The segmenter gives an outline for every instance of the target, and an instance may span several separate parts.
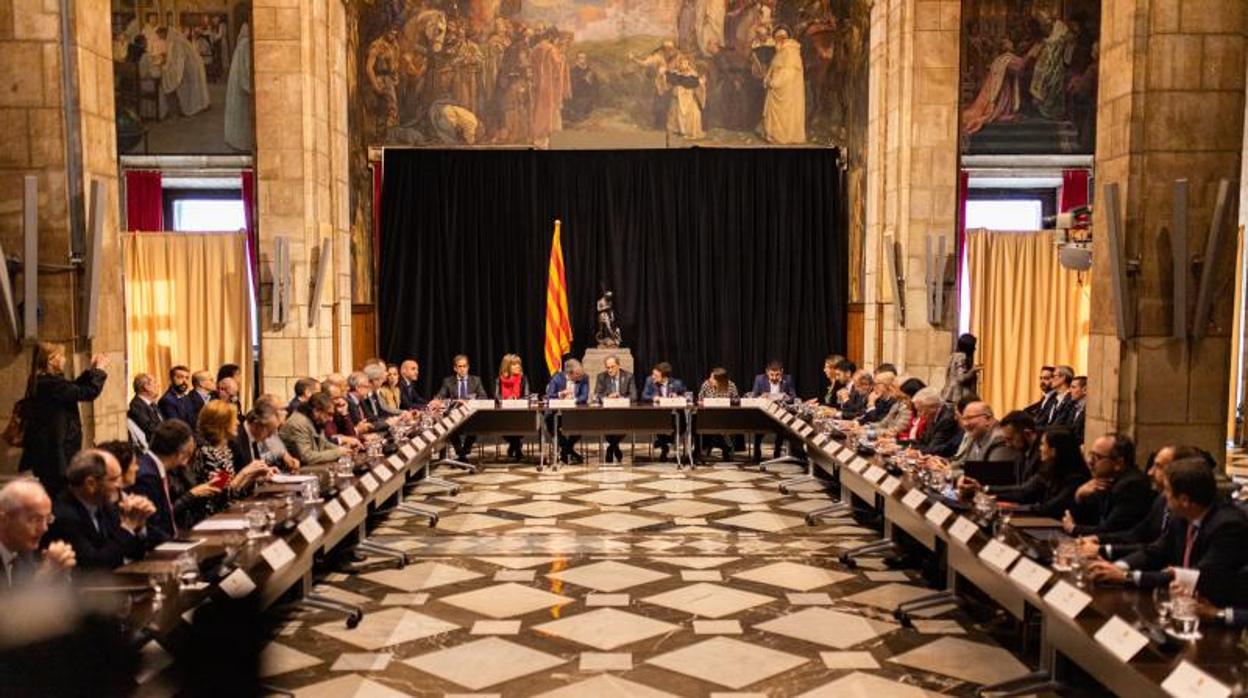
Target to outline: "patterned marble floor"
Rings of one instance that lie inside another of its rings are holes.
[[[886,570],[879,559],[866,559],[859,570],[847,570],[835,560],[837,553],[875,535],[847,518],[808,528],[802,515],[828,498],[815,482],[786,497],[776,490],[778,476],[722,466],[678,473],[670,464],[622,468],[575,466],[540,474],[534,467],[490,468],[477,474],[441,472],[464,486],[458,497],[419,490],[409,499],[440,508],[443,520],[435,530],[403,513],[391,514],[376,535],[419,558],[401,571],[379,558],[353,574],[331,574],[318,591],[365,607],[367,616],[353,631],[330,613],[309,612],[289,620],[264,652],[264,681],[301,697],[502,695],[509,696],[879,696],[970,695],[976,686],[1023,674],[1025,667],[957,610],[939,609],[907,630],[894,623],[889,611],[897,602],[926,592],[911,573]]]

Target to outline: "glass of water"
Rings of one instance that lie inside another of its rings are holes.
[[[302,490],[302,496],[305,504],[312,504],[322,502],[320,495],[320,485],[319,478],[314,477],[304,482]]]
[[[1062,572],[1070,572],[1073,568],[1074,561],[1078,553],[1078,544],[1076,540],[1072,539],[1063,539],[1058,542],[1055,551],[1053,566],[1054,570]]]
[[[1168,586],[1163,584],[1154,588],[1152,592],[1152,596],[1159,623],[1163,628],[1167,626],[1171,615],[1172,605]]]
[[[174,567],[176,578],[180,588],[185,588],[194,586],[199,581],[199,567],[195,558],[188,552],[180,555],[174,562]]]
[[[1183,640],[1192,641],[1200,638],[1199,627],[1199,617],[1197,611],[1197,601],[1194,596],[1180,595],[1173,598],[1171,604],[1171,610],[1175,624],[1176,636]]]
[[[247,525],[247,539],[250,541],[255,541],[266,537],[269,524],[269,517],[270,513],[268,507],[261,503],[252,504],[246,511],[245,518]]]

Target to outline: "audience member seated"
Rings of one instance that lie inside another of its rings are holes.
[[[147,541],[149,548],[171,539],[177,538],[180,532],[193,526],[205,509],[200,500],[209,500],[221,494],[221,488],[211,483],[192,485],[188,475],[188,466],[195,454],[196,444],[192,430],[181,420],[171,419],[163,422],[154,432],[148,451],[140,457],[138,473],[132,493],[144,497],[154,504],[156,512],[147,519]]]
[[[924,387],[923,381],[913,378],[905,380],[898,388],[895,379],[886,382],[893,401],[887,413],[880,419],[872,424],[881,435],[893,437],[908,431],[915,419],[915,409],[912,401],[914,396]]]
[[[667,362],[659,362],[652,367],[651,375],[647,378],[642,393],[642,400],[648,403],[653,403],[658,397],[677,396],[685,394],[685,387],[682,381],[671,376],[672,366]],[[666,461],[674,439],[674,433],[657,435],[653,445],[660,451],[660,461]]]
[[[388,427],[391,417],[380,412],[373,386],[369,378],[363,371],[351,373],[347,380],[348,392],[346,396],[348,407],[348,413],[357,435],[380,432],[384,432]]]
[[[236,385],[241,386],[242,382],[242,370],[239,365],[231,363],[226,363],[219,367],[216,376],[216,381],[219,387],[222,380],[231,379],[235,381]]]
[[[1072,381],[1069,393],[1072,403],[1072,415],[1069,420],[1069,427],[1081,444],[1084,440],[1084,435],[1086,411],[1087,376],[1076,376]]]
[[[469,374],[469,358],[461,353],[453,358],[453,375],[444,378],[441,387],[435,397],[444,400],[488,399],[488,395],[480,378]],[[475,441],[475,435],[457,433],[452,435],[450,442],[459,460],[465,461],[470,457]]]
[[[796,400],[796,391],[792,377],[784,372],[783,363],[777,360],[773,360],[768,364],[764,373],[755,376],[751,391],[751,395],[755,397],[763,397],[775,402],[786,404]],[[754,434],[753,457],[756,462],[762,460],[762,443],[765,438],[763,434]],[[780,458],[784,440],[778,433],[774,438],[773,458]]]
[[[388,374],[386,365],[381,359],[373,359],[366,363],[361,369],[371,384],[371,398],[364,406],[366,416],[371,417],[379,415],[385,417],[403,417],[407,416],[399,409],[389,407],[382,399],[380,393],[386,383]]]
[[[419,375],[419,365],[415,359],[407,359],[400,364],[399,396],[399,408],[403,410],[422,409],[426,406],[427,401],[419,392],[416,382]]]
[[[953,456],[962,438],[962,433],[952,407],[945,403],[936,388],[929,386],[918,391],[913,399],[915,410],[918,418],[908,437],[912,448],[921,454],[948,458]]]
[[[331,398],[324,393],[315,393],[301,407],[299,411],[291,414],[279,430],[279,434],[289,453],[299,460],[302,468],[312,468],[323,467],[335,462],[341,457],[350,453],[349,447],[340,447],[331,442],[324,433],[324,427],[333,417],[333,404]]]
[[[134,394],[128,406],[127,417],[141,432],[144,437],[144,445],[151,437],[152,433],[162,420],[162,416],[157,406],[159,398],[158,386],[154,377],[146,373],[139,373],[134,377],[133,384]]]
[[[873,390],[874,378],[872,372],[861,370],[854,374],[851,387],[843,392],[843,396],[838,406],[842,418],[848,420],[856,419],[861,416],[867,411],[869,398]]]
[[[1007,414],[1000,422],[999,427],[1006,443],[1018,456],[1015,467],[1017,484],[1022,484],[1036,475],[1041,462],[1040,447],[1040,432],[1037,428],[1034,419],[1024,411],[1017,410]]]
[[[889,413],[894,405],[899,402],[898,398],[899,392],[896,385],[896,374],[888,371],[877,372],[873,376],[873,388],[871,393],[868,397],[866,409],[858,419],[861,424],[874,424],[884,419]]]
[[[298,472],[300,465],[299,461],[290,454],[280,437],[278,432],[287,419],[288,414],[285,404],[275,395],[267,393],[260,395],[256,400],[255,407],[268,406],[276,417],[276,424],[272,433],[264,440],[263,449],[266,460],[273,458],[273,454],[280,456],[281,462],[280,467],[289,472]]]
[[[216,384],[216,388],[215,399],[221,400],[232,406],[238,415],[242,416],[242,407],[240,397],[240,386],[236,379],[231,377],[227,377],[219,380]]]
[[[734,382],[729,379],[728,371],[721,367],[716,367],[711,372],[710,376],[701,385],[698,392],[699,402],[708,398],[725,398],[734,399],[739,398],[738,389]],[[717,448],[721,449],[723,462],[730,462],[733,458],[733,446],[729,438],[722,434],[697,435],[699,453],[710,453],[712,449]],[[761,446],[761,436],[757,436],[758,440]]]
[[[188,424],[198,424],[198,414],[208,402],[215,398],[216,384],[212,374],[204,369],[192,374],[191,379],[192,390],[187,395],[187,401],[186,413],[190,420]]]
[[[324,426],[324,434],[333,443],[340,446],[358,447],[361,443],[350,413],[350,404],[341,389],[335,385],[325,382],[322,386],[321,392],[330,398],[333,411],[330,419]]]
[[[847,384],[847,380],[842,380],[842,373],[840,367],[842,363],[848,363],[841,355],[831,355],[825,358],[822,371],[828,383],[822,395],[807,400],[807,404],[812,406],[835,407],[838,403],[838,394]]]
[[[399,384],[400,379],[398,367],[394,365],[386,365],[385,382],[377,389],[377,395],[386,410],[397,413],[401,410]]]
[[[972,478],[963,476],[958,484],[959,494],[968,501],[981,489],[996,496],[999,502],[1010,504],[1017,511],[1024,511],[1055,519],[1061,518],[1064,512],[1073,507],[1076,490],[1089,479],[1089,473],[1078,443],[1070,432],[1061,428],[1055,428],[1042,433],[1037,440],[1038,459],[1036,467],[1021,484],[1012,486],[983,486]],[[1020,411],[1011,413],[1010,417],[1026,419],[1030,422],[1030,417]]]
[[[1236,575],[1248,560],[1248,546],[1242,545],[1248,530],[1248,518],[1234,506],[1219,500],[1215,475],[1200,457],[1175,460],[1164,468],[1165,497],[1172,519],[1164,534],[1155,541],[1115,562],[1097,560],[1090,568],[1091,578],[1103,582],[1122,582],[1142,588],[1168,585],[1175,580],[1175,568],[1199,570],[1195,591],[1214,605],[1227,605],[1234,599]]]
[[[1040,400],[1023,409],[1039,424],[1042,417],[1052,407],[1052,401],[1056,398],[1056,394],[1051,388],[1050,384],[1053,378],[1054,366],[1043,366],[1040,371],[1038,383],[1041,394]]]
[[[1002,468],[1014,470],[1022,456],[1008,444],[994,417],[991,407],[985,402],[977,400],[968,404],[961,412],[960,427],[970,443],[964,453],[959,454],[951,461],[952,465],[959,467],[968,462],[984,462],[1000,464]]]
[[[309,377],[305,377],[297,380],[294,387],[294,397],[286,407],[287,415],[293,414],[298,410],[300,406],[306,402],[311,395],[321,389],[321,382]]]
[[[240,472],[253,462],[262,462],[269,467],[297,473],[299,463],[284,450],[277,452],[270,450],[270,440],[276,433],[280,426],[280,420],[276,411],[270,403],[262,403],[258,401],[251,411],[243,418],[242,423],[235,431],[235,436],[229,441],[234,471]]]
[[[69,544],[60,540],[49,541],[41,552],[40,547],[53,519],[52,503],[43,487],[36,480],[24,477],[10,482],[0,489],[0,591],[20,586],[44,584],[64,580],[76,563],[75,553]]]
[[[233,406],[222,400],[210,400],[200,412],[197,432],[198,442],[196,455],[192,469],[192,477],[197,484],[210,483],[222,491],[222,496],[212,499],[204,498],[202,502],[212,514],[227,507],[229,500],[247,496],[257,482],[267,479],[272,474],[269,466],[263,459],[249,459],[240,467],[235,467],[234,441],[239,437],[239,417]]]
[[[96,448],[110,453],[118,462],[122,472],[122,486],[124,491],[129,492],[136,480],[138,471],[138,458],[139,452],[129,442],[120,440],[109,440],[97,444]]]
[[[1057,366],[1054,370],[1050,384],[1053,395],[1047,410],[1037,418],[1037,425],[1042,428],[1053,426],[1068,426],[1075,410],[1070,394],[1070,387],[1074,377],[1073,369],[1068,366]]]
[[[191,389],[191,373],[188,367],[181,365],[175,365],[169,371],[169,386],[158,401],[157,405],[164,419],[178,419],[189,424],[192,417],[189,410],[188,394]]]
[[[564,364],[564,371],[551,377],[546,389],[546,398],[551,399],[574,399],[577,405],[588,404],[589,394],[588,378],[580,361],[570,358]],[[558,436],[560,448],[559,460],[563,463],[582,463],[584,459],[574,450],[581,436],[566,436],[561,432]]]
[[[85,569],[110,570],[143,557],[147,551],[145,522],[155,511],[155,505],[143,496],[122,493],[124,481],[121,464],[110,452],[96,449],[87,449],[75,454],[66,473],[68,486],[53,502],[53,520],[44,539],[49,543],[59,540],[68,543],[73,549],[78,568]]]
[[[1149,460],[1145,470],[1153,489],[1156,493],[1148,514],[1134,526],[1120,531],[1082,537],[1079,542],[1085,553],[1090,556],[1098,555],[1109,560],[1115,560],[1130,554],[1159,539],[1163,534],[1170,520],[1170,512],[1164,495],[1165,487],[1164,473],[1167,466],[1180,459],[1203,458],[1202,450],[1189,446],[1165,446],[1158,450]],[[1211,470],[1217,466],[1211,457],[1205,462]]]
[[[21,407],[23,415],[23,437],[19,471],[32,472],[44,486],[47,493],[54,498],[65,486],[65,469],[73,455],[82,448],[82,428],[79,402],[92,402],[102,393],[107,377],[108,357],[102,354],[94,356],[89,367],[72,381],[64,373],[66,358],[64,346],[41,341],[34,349],[33,367]]]
[[[524,373],[521,359],[519,355],[512,353],[504,355],[501,361],[496,385],[495,396],[497,400],[507,400],[522,399],[530,394],[530,388],[527,376]],[[508,444],[508,460],[516,462],[523,460],[523,437],[516,435],[509,435],[504,437]]]
[[[637,401],[638,395],[633,376],[630,372],[622,370],[618,357],[613,354],[604,358],[604,370],[597,377],[594,387],[594,401],[600,405],[605,398],[626,398],[632,403]],[[620,445],[624,435],[609,434],[605,436],[607,446],[604,461],[608,463],[615,462],[623,462],[623,455]]]
[[[1088,451],[1088,463],[1092,478],[1075,492],[1075,506],[1063,515],[1063,528],[1069,534],[1078,536],[1110,533],[1130,529],[1147,516],[1154,498],[1148,479],[1134,464],[1135,446],[1129,437],[1121,434],[1106,434],[1096,440]]]

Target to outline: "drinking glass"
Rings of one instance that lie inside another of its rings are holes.
[[[1082,588],[1086,587],[1086,576],[1088,563],[1088,559],[1081,550],[1076,549],[1072,567],[1074,574],[1077,587]]]
[[[982,490],[978,490],[974,496],[973,501],[973,507],[978,517],[983,521],[991,521],[996,511],[996,497]]]
[[[174,562],[174,570],[176,575],[176,579],[180,588],[185,588],[194,586],[199,581],[199,567],[195,558],[188,552],[180,555]]]
[[[323,502],[320,496],[320,485],[319,478],[312,478],[305,482],[302,489],[302,494],[305,504],[310,504]]]
[[[1006,532],[1011,520],[1011,512],[1007,509],[999,512],[995,522],[996,526],[996,539],[1000,541],[1004,541],[1006,537]]]
[[[1180,595],[1173,598],[1171,603],[1172,607],[1172,614],[1175,622],[1176,636],[1181,639],[1191,641],[1199,638],[1199,617],[1197,611],[1197,602],[1194,596]]]
[[[1158,586],[1153,589],[1152,594],[1154,604],[1157,614],[1159,623],[1163,628],[1167,626],[1171,614],[1172,606],[1172,601],[1170,597],[1168,585],[1163,585]]]
[[[1076,540],[1072,539],[1063,539],[1058,542],[1056,547],[1053,565],[1053,569],[1062,572],[1070,572],[1073,568],[1074,560],[1077,554],[1078,544]]]
[[[255,541],[266,537],[269,524],[269,519],[270,513],[268,507],[260,503],[252,504],[246,511],[245,518],[247,525],[247,537],[248,541]]]

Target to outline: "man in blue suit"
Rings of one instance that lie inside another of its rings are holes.
[[[683,382],[671,376],[672,368],[668,362],[658,362],[652,369],[651,375],[647,378],[642,395],[642,401],[652,402],[659,397],[677,396],[682,395],[686,392]],[[660,450],[660,461],[666,461],[672,443],[674,439],[673,434],[661,434],[656,437],[654,447]]]
[[[586,405],[589,397],[589,381],[581,362],[575,359],[568,359],[564,365],[564,371],[553,376],[547,386],[546,395],[548,399],[574,399],[577,405]],[[560,453],[559,460],[563,463],[582,463],[584,458],[575,452],[575,445],[580,441],[580,436],[566,436],[559,433]]]
[[[756,376],[750,393],[756,397],[764,397],[783,404],[789,404],[796,401],[796,391],[792,377],[784,372],[784,365],[778,360],[773,360],[768,363],[764,373]],[[753,456],[755,461],[762,461],[762,443],[765,436],[757,433],[754,437]],[[773,458],[780,458],[783,440],[777,435],[775,439]],[[794,456],[800,456],[799,452],[795,451]],[[796,448],[795,444],[790,448]]]

